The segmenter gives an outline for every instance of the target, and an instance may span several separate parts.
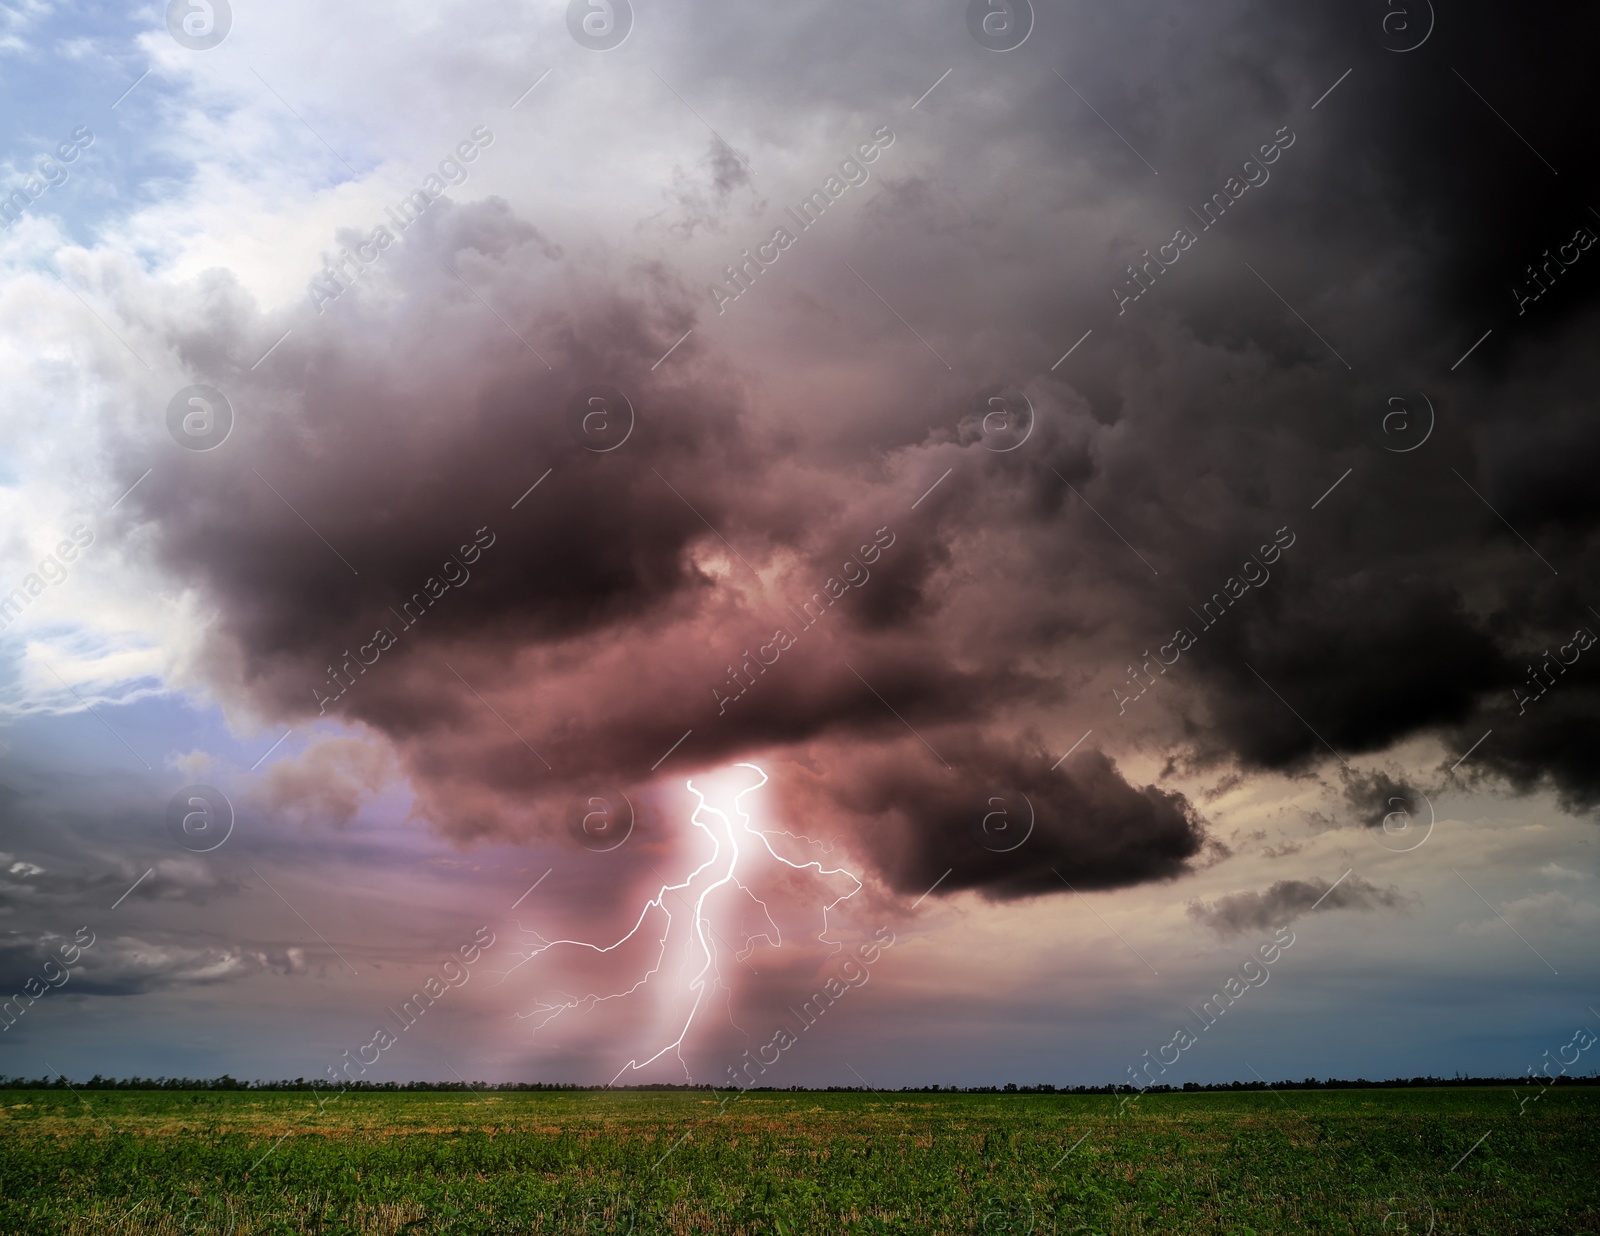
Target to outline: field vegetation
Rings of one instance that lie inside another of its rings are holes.
[[[1123,1110],[1111,1095],[816,1092],[748,1092],[725,1104],[707,1091],[409,1093],[230,1090],[69,1090],[0,1090],[0,1233],[164,1234],[593,1233],[909,1233],[1564,1233],[1600,1231],[1600,1087],[1554,1087],[1523,1112],[1509,1087],[1147,1094]]]

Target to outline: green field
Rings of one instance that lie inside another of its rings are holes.
[[[1150,1233],[1564,1233],[1600,1231],[1600,1089],[1556,1088],[1521,1116],[1508,1088],[1149,1094],[1120,1116],[1109,1096],[748,1092],[724,1110],[705,1092],[348,1093],[321,1109],[307,1092],[0,1091],[0,1233],[270,1233]],[[1486,1133],[1490,1135],[1456,1169],[1451,1166]]]

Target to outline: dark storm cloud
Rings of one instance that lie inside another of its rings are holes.
[[[179,986],[210,985],[269,970],[287,974],[305,970],[302,950],[257,951],[231,947],[193,946],[163,933],[155,939],[124,935],[111,936],[85,928],[75,934],[30,936],[13,932],[0,936],[0,1000],[33,994],[36,1001],[63,994],[125,996]]]
[[[1507,682],[1508,673],[1501,654],[1481,624],[1462,611],[1458,595],[1427,580],[1342,578],[1310,566],[1284,569],[1283,591],[1240,600],[1240,612],[1227,614],[1204,638],[1217,637],[1202,659],[1212,714],[1227,747],[1246,761],[1269,767],[1292,767],[1329,756],[1329,747],[1345,756],[1384,750],[1398,739],[1428,727],[1457,722],[1471,713],[1480,694]],[[1244,600],[1257,601],[1257,608],[1245,609]]]
[[[1146,23],[1112,11],[1050,10],[1026,47],[999,58],[927,15],[766,14],[739,56],[742,16],[692,11],[677,56],[711,115],[746,114],[777,148],[798,141],[810,109],[852,135],[879,115],[898,133],[849,215],[841,205],[750,293],[771,316],[749,354],[723,350],[706,289],[661,263],[555,249],[505,202],[431,210],[377,272],[252,370],[270,327],[225,279],[213,279],[169,331],[196,378],[226,388],[241,414],[226,451],[167,455],[124,507],[161,568],[215,607],[201,668],[228,700],[293,722],[317,716],[331,671],[353,680],[329,713],[392,741],[430,819],[457,837],[553,830],[572,790],[594,777],[635,785],[683,738],[671,768],[773,750],[820,769],[801,795],[851,820],[887,882],[903,892],[976,888],[996,898],[1102,886],[1180,875],[1205,847],[1204,825],[1180,796],[1130,784],[1092,748],[1057,770],[1028,733],[1054,711],[1085,717],[1108,747],[1148,740],[1205,762],[1294,771],[1434,733],[1458,750],[1495,725],[1478,765],[1522,788],[1548,783],[1577,802],[1600,798],[1591,760],[1600,706],[1586,662],[1514,729],[1499,725],[1527,650],[1582,614],[1579,581],[1592,571],[1596,508],[1586,468],[1600,434],[1585,416],[1599,251],[1520,317],[1506,289],[1572,213],[1593,122],[1576,98],[1594,17],[1456,9],[1414,55],[1382,47],[1379,9],[1238,4]],[[626,392],[639,418],[625,446],[596,454],[568,431],[568,402],[596,381]],[[1009,854],[972,841],[983,803],[1011,787],[1036,804],[1035,834]],[[1110,690],[1182,626],[1199,638],[1129,717]],[[705,185],[678,195],[695,229],[719,221],[747,175],[714,147]],[[1037,423],[1016,452],[991,451],[982,410],[1000,390],[1026,390]],[[1282,129],[1292,132],[1264,179],[1207,229],[1193,215]],[[883,528],[894,544],[811,625],[794,612]],[[1389,398],[1421,390],[1436,410],[1429,441],[1403,454],[1383,426]],[[1123,313],[1111,292],[1182,226],[1196,239]],[[1227,598],[1226,581],[1281,527],[1298,539],[1259,586]],[[1561,187],[1451,71],[1455,65],[1562,164]],[[481,531],[483,546],[410,626],[399,612]],[[954,58],[958,69],[914,115],[908,104]],[[810,388],[843,372],[856,384],[835,401]],[[121,471],[131,485],[150,450],[129,442]],[[1454,372],[1449,365],[1491,326],[1485,350]],[[1538,562],[1522,534],[1559,559],[1559,579]],[[1206,624],[1193,612],[1222,592],[1221,617]]]
[[[1460,751],[1465,751],[1484,734],[1484,730],[1472,731],[1479,721],[1494,731],[1472,755],[1473,763],[1457,775],[1502,779],[1519,790],[1552,789],[1570,811],[1592,811],[1600,802],[1600,769],[1594,757],[1596,718],[1600,695],[1600,642],[1579,653],[1573,630],[1546,630],[1544,641],[1523,643],[1517,680],[1487,704],[1473,725],[1456,731]],[[1600,633],[1600,624],[1591,613],[1578,613],[1576,624],[1586,633]],[[1575,663],[1562,665],[1563,655]]]
[[[1381,769],[1367,774],[1344,774],[1344,795],[1354,809],[1360,823],[1367,828],[1382,828],[1386,817],[1396,813],[1409,813],[1422,800],[1419,792],[1402,779],[1397,779]]]
[[[681,307],[646,308],[628,295],[600,291],[582,319],[543,324],[563,367],[556,375],[510,334],[486,335],[468,306],[482,308],[437,262],[442,257],[482,281],[492,263],[529,253],[530,245],[496,205],[426,216],[438,233],[428,253],[396,276],[445,304],[406,308],[397,322],[330,320],[323,336],[282,358],[305,390],[292,411],[271,406],[279,396],[221,368],[209,375],[234,387],[243,410],[240,448],[230,459],[178,458],[168,462],[175,484],[144,498],[144,514],[172,532],[162,551],[180,572],[251,604],[232,610],[230,634],[248,659],[242,675],[286,708],[309,696],[302,682],[278,679],[283,662],[338,652],[376,619],[363,605],[374,597],[408,600],[482,526],[497,540],[473,583],[477,615],[443,601],[428,614],[432,628],[478,627],[485,614],[545,636],[620,620],[691,584],[678,552],[702,525],[665,484],[640,485],[646,451],[664,472],[709,446],[736,470],[743,450],[726,393],[680,391],[642,377],[686,319]],[[645,410],[636,431],[642,450],[610,457],[583,451],[566,430],[568,399],[599,374],[632,393]],[[243,344],[190,338],[179,345],[189,355],[234,355]],[[555,469],[537,496],[513,515],[510,505],[548,468]],[[721,515],[727,499],[698,493],[707,515]],[[268,412],[287,411],[286,423],[267,429]],[[488,568],[507,557],[522,569]]]
[[[321,850],[309,864],[304,838],[271,834],[255,811],[241,810],[238,833],[227,846],[206,854],[188,853],[176,845],[162,816],[171,780],[113,771],[84,775],[70,751],[65,769],[46,761],[13,758],[7,774],[16,784],[0,785],[0,834],[8,848],[0,852],[0,1001],[33,990],[25,985],[33,977],[50,989],[50,1003],[75,995],[131,995],[153,990],[218,984],[267,973],[294,974],[341,963],[326,948],[297,939],[297,923],[248,872],[251,866],[308,865],[326,871],[348,862],[347,887],[387,862],[402,870],[409,860],[368,845],[343,854],[336,849]],[[16,1039],[39,1021],[24,1018],[9,1033]],[[283,781],[267,784],[267,793],[284,791]],[[336,785],[323,791],[338,798],[347,791]],[[393,946],[390,938],[374,944],[380,952]],[[327,766],[313,759],[312,769],[325,773]],[[290,808],[301,806],[289,788]]]
[[[84,871],[82,860],[67,860],[74,870],[63,871],[23,859],[0,866],[0,915],[48,916],[51,920],[74,913],[85,904],[109,905],[142,874],[124,863],[115,870]],[[163,859],[129,896],[136,901],[186,901],[202,905],[218,894],[238,892],[240,884],[223,878],[194,858]]]
[[[502,279],[494,294],[541,344],[546,363],[482,322],[420,256],[393,276],[447,302],[404,320],[350,292],[318,335],[284,344],[272,385],[220,367],[197,375],[238,391],[237,450],[165,460],[166,478],[129,499],[130,514],[156,531],[160,564],[199,591],[219,615],[201,657],[211,675],[257,709],[302,722],[326,714],[370,727],[396,744],[429,818],[457,836],[553,829],[573,791],[595,778],[636,785],[690,727],[697,731],[679,760],[700,763],[809,742],[842,767],[858,744],[898,759],[903,714],[955,742],[962,788],[915,789],[911,771],[888,778],[934,819],[923,832],[927,852],[878,856],[898,882],[965,844],[963,806],[995,777],[1031,788],[1044,814],[1024,868],[977,859],[950,887],[994,887],[998,897],[1054,891],[1050,865],[1094,888],[1177,874],[1203,844],[1203,825],[1179,796],[1129,787],[1102,757],[1051,778],[995,745],[983,728],[1019,701],[1057,699],[1060,688],[1005,650],[960,668],[949,659],[952,608],[940,585],[955,565],[951,533],[907,517],[908,498],[794,461],[753,417],[736,380],[687,345],[670,379],[649,369],[689,320],[677,286],[656,270],[637,271],[626,290],[567,275],[573,309],[518,316],[518,279],[553,283],[549,254],[493,204],[437,212],[424,242],[471,280]],[[615,451],[591,452],[572,436],[568,406],[573,393],[599,378],[625,391],[638,414],[631,437]],[[253,326],[220,283],[210,336],[186,335],[182,351],[218,365],[249,350],[226,336]],[[330,772],[280,761],[263,798],[317,810]],[[1084,452],[1048,426],[1038,441],[1065,476],[1085,473]],[[993,470],[981,442],[941,431],[927,448]],[[887,788],[880,772],[834,808],[865,823]],[[358,794],[382,765],[367,759],[352,778],[338,754],[339,784]],[[958,481],[958,512],[994,500]],[[752,574],[787,559],[775,590]]]
[[[139,904],[180,902],[199,907],[241,892],[241,884],[202,856],[179,849],[166,829],[164,809],[176,786],[172,774],[156,777],[114,770],[85,775],[75,767],[15,758],[7,772],[11,783],[0,785],[0,912],[8,928],[15,931],[47,925],[59,931],[87,921],[101,924],[112,904],[123,904],[125,914]]]
[[[1320,759],[1375,752],[1416,733],[1437,732],[1460,753],[1494,723],[1520,674],[1517,649],[1549,634],[1549,610],[1581,614],[1576,592],[1558,599],[1542,566],[1497,511],[1574,575],[1592,564],[1594,498],[1584,461],[1600,451],[1600,436],[1582,413],[1592,386],[1595,282],[1581,256],[1523,316],[1510,292],[1526,265],[1584,221],[1585,167],[1565,167],[1559,181],[1471,89],[1479,88],[1539,147],[1576,151],[1592,145],[1592,113],[1575,100],[1594,14],[1527,15],[1505,39],[1505,14],[1478,4],[1441,16],[1436,37],[1410,56],[1382,45],[1382,5],[1279,11],[1245,4],[1154,25],[1123,26],[1073,10],[1040,22],[1041,63],[991,60],[986,90],[944,113],[943,155],[994,170],[993,177],[893,179],[873,209],[872,248],[892,303],[918,305],[917,328],[959,350],[964,335],[1009,349],[1009,363],[1034,368],[1093,325],[1097,334],[1063,368],[1092,418],[1121,432],[1097,440],[1085,494],[1163,574],[1120,600],[1123,615],[1163,637],[1218,588],[1262,530],[1287,522],[1303,534],[1302,552],[1203,641],[1174,679],[1199,672],[1200,686],[1181,704],[1186,734],[1201,752],[1254,767],[1296,769]],[[1211,227],[1126,315],[1115,314],[1108,288],[1128,277],[1118,266],[1168,236],[1280,122],[1298,135],[1260,184]],[[1524,788],[1543,782],[1593,802],[1595,779],[1576,753],[1593,740],[1600,701],[1569,672],[1558,725],[1482,753],[1489,766]],[[1158,181],[1102,127],[1093,177],[1066,177],[1100,123],[1073,100],[1045,102],[1057,63],[1162,173]],[[1051,225],[1050,214],[1132,194],[1129,222],[1100,229],[1116,258],[1078,270],[1085,224]],[[1417,441],[1383,432],[1389,397],[1404,394],[1421,422],[1420,388],[1438,412],[1430,442],[1413,454],[1383,450]],[[1138,565],[1110,540],[1077,577],[1104,586]],[[1458,374],[1449,366],[1489,327],[1496,333]],[[1310,504],[1350,466],[1355,473],[1317,514]],[[1354,365],[1349,372],[1295,313],[1304,314]],[[1099,60],[1073,70],[1069,32]],[[969,292],[959,299],[934,295],[933,276]],[[1349,68],[1354,72],[1314,113],[1309,105]],[[1225,42],[1237,73],[1219,73],[1216,49]],[[990,296],[1036,308],[1007,317]]]
[[[903,894],[923,894],[937,882],[940,895],[974,888],[993,901],[1060,893],[1068,886],[1100,890],[1184,874],[1207,842],[1203,821],[1182,794],[1129,785],[1111,760],[1096,750],[1077,755],[1053,773],[1038,747],[962,749],[949,770],[940,769],[927,748],[910,742],[849,761],[831,761],[826,777],[791,793],[799,805],[827,798],[836,813],[855,817],[863,844],[891,885]]]
[[[129,902],[186,902],[197,906],[239,891],[241,886],[190,854],[170,856],[171,842],[153,818],[133,836],[125,815],[120,830],[104,828],[95,817],[95,804],[68,793],[67,802],[56,804],[48,831],[0,812],[0,821],[9,825],[6,835],[16,854],[0,854],[0,912],[13,925],[81,921],[85,913],[97,918],[137,882]],[[153,839],[170,853],[141,863],[125,855],[130,841],[143,852]]]
[[[1307,913],[1346,909],[1365,911],[1403,908],[1409,899],[1396,888],[1381,888],[1352,874],[1334,885],[1323,879],[1277,881],[1264,892],[1244,892],[1225,895],[1213,902],[1195,901],[1188,905],[1189,915],[1224,938],[1284,925]]]

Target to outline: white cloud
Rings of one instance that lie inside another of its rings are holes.
[[[1562,891],[1555,890],[1499,904],[1498,909],[1508,923],[1522,934],[1548,936],[1591,928],[1600,923],[1600,905],[1576,899]],[[1457,929],[1463,934],[1480,938],[1506,929],[1497,917],[1463,924]]]

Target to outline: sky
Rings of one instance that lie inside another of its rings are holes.
[[[1593,378],[1600,197],[1588,168],[1591,13],[1463,5],[1005,1],[741,8],[706,3],[62,4],[0,4],[0,426],[0,1074],[795,1085],[1058,1085],[1538,1072],[1598,1014],[1600,530]]]

